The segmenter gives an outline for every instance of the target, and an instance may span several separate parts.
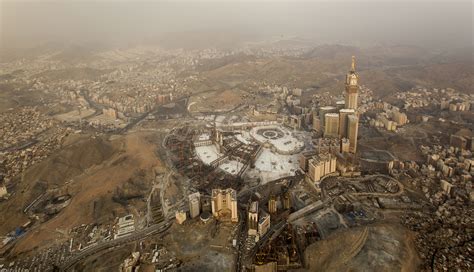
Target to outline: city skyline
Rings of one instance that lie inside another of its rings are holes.
[[[193,0],[163,1],[94,0],[88,1],[0,1],[0,271],[243,271],[470,271],[474,265],[472,256],[474,225],[474,116],[472,24],[472,3],[466,1],[314,0],[209,1]]]

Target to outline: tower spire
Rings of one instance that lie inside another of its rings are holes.
[[[352,56],[352,57],[351,72],[355,72],[355,56]]]
[[[347,73],[346,78],[346,91],[345,104],[347,109],[357,109],[358,87],[358,76],[355,71],[355,56],[352,56],[352,59],[351,70]]]

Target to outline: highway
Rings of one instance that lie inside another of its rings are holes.
[[[140,122],[145,119],[148,115],[153,114],[154,114],[160,110],[165,105],[163,104],[156,104],[152,109],[146,112],[135,118],[131,121],[124,127],[118,130],[117,130],[116,134],[124,134],[133,127]],[[178,97],[171,101],[169,102],[177,103],[183,100],[183,99],[187,99],[190,97],[188,96],[184,96],[182,97]],[[187,103],[186,100],[185,103]]]
[[[242,252],[246,235],[246,228],[245,230],[246,223],[245,225],[246,219],[246,211],[243,209],[239,209],[239,215],[240,219],[239,224],[239,233],[237,239],[237,256],[235,264],[235,271],[238,272],[242,271]]]
[[[140,115],[139,117],[135,118],[131,121],[124,127],[120,129],[115,133],[119,134],[123,134],[133,127],[138,123],[144,119],[150,114],[152,114],[158,110],[160,105],[159,106],[155,106],[152,110],[146,112]]]
[[[67,271],[71,269],[74,265],[88,257],[98,253],[99,252],[115,247],[135,241],[140,240],[149,236],[161,233],[167,230],[171,225],[171,223],[165,221],[160,223],[159,223],[135,232],[127,236],[103,242],[79,252],[79,253],[68,259],[59,267],[60,271]]]

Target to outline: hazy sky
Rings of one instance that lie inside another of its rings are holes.
[[[6,47],[19,46],[34,46],[45,41],[84,42],[105,42],[132,43],[168,32],[179,32],[226,31],[273,36],[277,35],[306,37],[314,39],[319,43],[332,43],[336,42],[357,44],[377,42],[412,44],[434,47],[461,47],[472,46],[473,40],[472,25],[473,7],[471,1],[429,1],[425,0],[405,1],[362,1],[356,0],[334,1],[271,1],[267,0],[247,1],[228,0],[214,1],[186,0],[170,1],[114,1],[108,0],[70,1],[22,1],[0,0],[0,46]]]

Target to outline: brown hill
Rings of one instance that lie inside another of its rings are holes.
[[[150,189],[154,175],[154,171],[157,167],[161,167],[161,163],[154,153],[155,147],[148,139],[149,133],[136,133],[120,137],[110,142],[114,152],[111,156],[99,165],[91,166],[81,174],[75,176],[73,181],[65,188],[72,196],[70,204],[55,217],[26,233],[24,237],[18,241],[13,250],[12,254],[29,251],[36,247],[41,247],[58,240],[67,239],[67,237],[59,234],[81,224],[100,223],[110,222],[116,217],[131,213],[134,209],[130,210],[124,205],[134,198],[145,196]],[[113,197],[123,197],[122,201],[114,201]],[[133,205],[137,208],[142,209],[146,208]],[[60,230],[54,233],[50,230]],[[95,149],[101,149],[95,145]],[[143,205],[144,201],[139,201]]]
[[[401,226],[382,224],[368,227],[368,235],[364,238],[364,228],[351,229],[331,234],[328,239],[317,242],[309,246],[304,252],[308,271],[416,271],[419,264],[419,258],[416,252],[410,233]]]
[[[5,211],[0,214],[0,233],[6,233],[27,221],[27,216],[23,213],[23,209],[30,203],[48,189],[61,188],[74,177],[81,174],[87,169],[94,165],[97,165],[110,158],[116,151],[110,142],[101,138],[95,138],[83,137],[78,141],[69,145],[40,163],[34,165],[25,171],[24,175],[16,178],[15,185],[15,194],[7,201],[0,203],[0,210]]]
[[[360,75],[360,83],[367,86],[373,90],[376,97],[384,97],[399,91],[405,91],[417,85],[438,88],[452,87],[462,92],[470,92],[474,79],[473,62],[467,59],[463,62],[457,62],[448,55],[444,55],[442,64],[439,53],[433,53],[420,47],[399,45],[393,46],[378,46],[365,48],[337,45],[322,45],[311,50],[299,57],[277,57],[273,58],[237,57],[227,57],[217,60],[209,61],[199,70],[208,83],[208,87],[216,90],[238,86],[242,88],[247,87],[252,87],[254,82],[266,82],[270,84],[279,84],[291,87],[307,88],[318,86],[323,91],[328,91],[335,94],[341,93],[344,87],[343,83],[345,74],[349,69],[351,56],[355,55],[357,59],[357,69]]]
[[[209,81],[220,82],[226,84],[229,89],[238,85],[247,86],[252,86],[254,82],[259,82],[264,81],[270,84],[279,84],[294,87],[306,88],[321,84],[330,78],[328,74],[340,73],[344,67],[340,67],[329,61],[313,59],[305,59],[284,57],[270,59],[266,58],[253,61],[234,62],[203,73],[201,74]]]

